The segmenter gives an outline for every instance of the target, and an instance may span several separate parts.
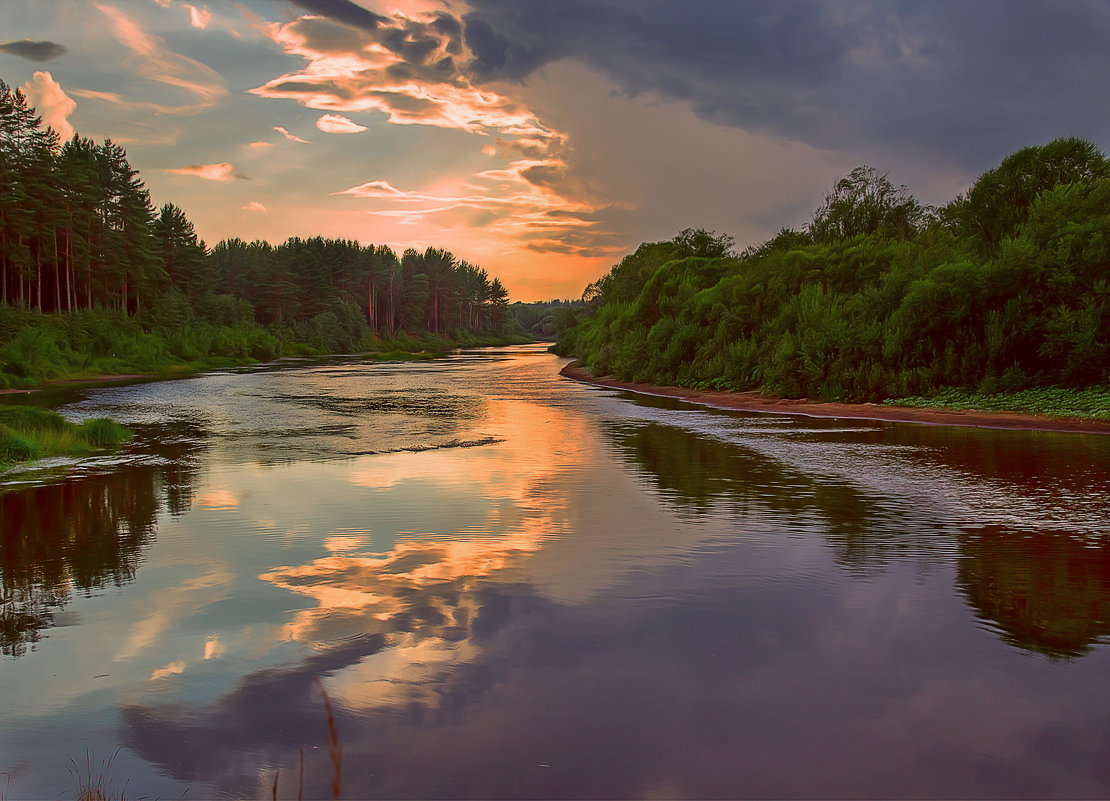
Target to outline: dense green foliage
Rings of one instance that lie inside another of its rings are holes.
[[[461,346],[496,345],[528,341],[528,337],[506,333],[456,331],[449,337],[425,331],[375,334],[357,315],[326,326],[316,317],[303,322],[285,321],[264,327],[248,320],[220,326],[203,319],[186,318],[186,322],[153,324],[145,328],[136,318],[119,312],[83,311],[65,314],[46,314],[0,305],[0,389],[37,386],[53,380],[86,378],[99,375],[172,374],[290,356],[317,355],[342,352],[369,352],[379,358],[406,358],[417,352],[440,354]]]
[[[328,329],[340,329],[361,319],[371,331],[392,335],[400,331],[428,331],[435,333],[498,331],[504,322],[508,294],[498,278],[490,279],[485,270],[459,259],[447,251],[430,247],[423,252],[407,249],[400,258],[387,246],[362,246],[354,241],[292,238],[278,246],[232,239],[217,244],[204,263],[209,273],[191,290],[187,287],[182,294],[193,308],[211,318],[214,304],[226,307],[225,315],[234,315],[237,308],[250,309],[258,323],[285,325],[293,335],[308,338]]]
[[[65,314],[46,314],[0,305],[0,389],[33,386],[52,380],[110,374],[144,374],[271,359],[284,352],[304,352],[305,348],[285,345],[264,328],[251,323],[240,323],[233,326],[217,326],[203,322],[175,326],[155,325],[146,330],[137,319],[119,312],[81,311]]]
[[[1110,379],[1110,163],[1092,144],[1076,139],[1061,139],[1039,147],[1023,148],[983,175],[969,191],[942,209],[925,209],[876,170],[864,167],[838,183],[805,231],[784,230],[764,244],[735,255],[728,238],[689,229],[671,241],[643,244],[583,293],[589,305],[559,337],[558,350],[581,358],[593,371],[635,381],[772,392],[787,397],[864,401],[932,394],[944,387],[961,387],[989,394],[1044,386],[1087,387]]]
[[[286,353],[405,349],[408,332],[469,343],[487,341],[504,332],[508,292],[496,277],[442,249],[407,250],[399,257],[388,247],[338,240],[292,238],[279,245],[230,239],[208,250],[181,209],[169,203],[155,212],[146,188],[121,147],[109,141],[99,144],[76,135],[63,144],[27,104],[23,94],[0,81],[0,387],[29,383],[27,379],[82,373],[159,370],[182,362],[271,358]],[[68,318],[53,320],[23,313],[29,310]]]
[[[89,419],[77,424],[71,423],[55,412],[30,406],[0,406],[0,466],[14,462],[31,460],[42,456],[83,454],[96,449],[116,446],[131,438],[131,432],[113,421],[103,418]]]
[[[989,411],[1005,411],[1037,415],[1051,415],[1100,420],[1110,420],[1110,387],[1102,386],[1083,389],[1056,387],[1031,388],[1009,393],[987,393],[947,388],[927,397],[914,397],[889,399],[884,403],[899,406],[959,409]]]
[[[506,310],[509,328],[536,339],[547,340],[554,340],[557,334],[568,320],[573,323],[575,310],[583,308],[586,302],[579,300],[554,300],[527,303],[516,302],[509,305]]]

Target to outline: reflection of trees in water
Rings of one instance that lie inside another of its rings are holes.
[[[781,521],[782,517],[798,521],[801,526],[814,517],[820,520],[838,562],[855,573],[873,574],[890,562],[893,551],[910,546],[903,538],[889,537],[890,526],[876,523],[890,512],[878,508],[874,500],[847,483],[822,476],[809,476],[757,451],[671,426],[651,424],[613,427],[605,433],[657,484],[663,496],[685,510],[704,515],[721,503],[740,516],[762,517],[770,513]]]
[[[43,486],[15,487],[0,492],[0,604],[0,654],[19,657],[40,639],[42,631],[53,624],[55,614],[76,593],[88,594],[106,586],[121,586],[133,580],[144,547],[152,541],[158,513],[164,508],[175,514],[188,510],[196,468],[186,458],[194,446],[178,444],[159,451],[156,464],[130,463],[110,471],[68,476],[60,482]]]
[[[755,517],[768,513],[787,521],[817,516],[838,563],[856,575],[874,574],[905,553],[920,554],[919,544],[935,555],[941,533],[920,517],[908,521],[851,486],[819,475],[806,475],[756,451],[670,426],[652,424],[611,428],[606,433],[657,485],[665,498],[696,515],[724,509]],[[993,526],[959,535],[958,588],[979,618],[990,621],[1005,642],[1055,658],[1081,657],[1110,632],[1110,544],[1094,544],[1077,535],[1015,532]],[[1069,487],[1079,494],[1089,493],[1096,481],[1105,481],[1104,463],[1110,441],[1076,442],[1077,450],[1069,455],[1070,438],[1009,437],[992,431],[900,426],[883,433],[883,443],[913,446],[924,470],[950,467],[975,480],[993,481],[1017,490],[1057,488],[1065,499]]]
[[[968,532],[960,537],[960,559],[958,569],[958,587],[980,619],[992,622],[1004,641],[1021,648],[1041,653],[1055,659],[1074,658],[1088,653],[1099,640],[1110,633],[1110,546],[1055,532],[1033,534],[992,528]]]

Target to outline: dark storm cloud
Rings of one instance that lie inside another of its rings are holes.
[[[10,53],[36,62],[45,62],[64,55],[67,51],[63,45],[49,41],[33,41],[25,39],[21,40],[14,40],[0,43],[0,51]]]
[[[465,39],[473,54],[472,74],[482,79],[520,81],[547,63],[566,58],[585,61],[612,79],[629,95],[650,91],[689,102],[699,116],[715,123],[787,136],[822,148],[871,147],[912,148],[967,167],[1031,142],[1069,133],[1104,141],[1110,134],[1110,47],[1110,5],[1094,0],[1018,3],[1002,0],[944,4],[849,2],[672,3],[665,0],[611,0],[607,2],[514,3],[474,0],[465,18]]]
[[[423,35],[413,31],[414,26],[409,26],[409,29],[393,29],[387,32],[382,38],[382,44],[408,62],[425,63],[431,55],[437,51],[440,45],[440,36]]]
[[[327,17],[353,27],[371,31],[376,30],[386,19],[348,0],[291,0],[294,4],[314,14]]]

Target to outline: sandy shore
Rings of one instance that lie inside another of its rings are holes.
[[[748,392],[702,390],[626,382],[607,376],[598,377],[572,362],[562,369],[561,376],[586,383],[645,394],[676,398],[692,403],[718,408],[759,413],[792,414],[814,417],[845,418],[951,426],[965,426],[989,428],[1110,434],[1110,422],[1070,418],[1062,418],[1005,412],[998,412],[900,407],[872,404],[824,403],[777,398]]]

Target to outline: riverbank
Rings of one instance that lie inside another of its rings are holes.
[[[53,411],[27,406],[0,406],[0,468],[48,456],[83,455],[96,451],[120,446],[134,435],[130,430],[106,418],[87,419],[79,423],[72,423]]]
[[[94,372],[86,369],[79,372],[35,381],[28,379],[24,386],[0,388],[0,396],[14,394],[27,394],[54,387],[142,380],[162,380],[188,377],[204,371],[227,368],[244,367],[270,360],[217,356],[195,361],[171,363],[146,372]],[[533,339],[512,335],[473,336],[465,342],[432,335],[419,335],[405,340],[382,340],[383,348],[349,355],[356,358],[363,358],[373,361],[420,361],[439,358],[455,350],[471,347],[492,347],[532,343]],[[324,358],[335,355],[309,351],[281,357],[275,360]]]
[[[1028,430],[1110,434],[1110,421],[1048,416],[995,411],[891,406],[866,403],[861,404],[812,402],[805,399],[783,399],[751,392],[704,390],[628,382],[608,376],[596,376],[572,361],[559,372],[561,376],[584,383],[655,396],[670,397],[705,406],[747,412],[801,415],[810,417],[843,418],[936,425]]]

